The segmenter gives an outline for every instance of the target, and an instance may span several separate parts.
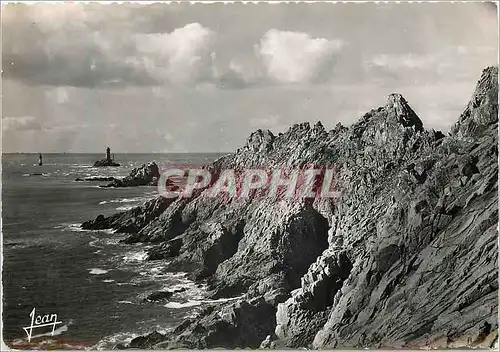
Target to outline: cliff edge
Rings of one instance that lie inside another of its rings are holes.
[[[307,123],[292,126],[287,132],[276,136],[269,131],[258,130],[251,135],[243,147],[213,163],[211,169],[267,167],[318,165],[335,166],[341,196],[337,199],[206,198],[200,193],[189,199],[155,200],[139,208],[100,220],[101,227],[121,229],[130,234],[126,243],[146,242],[154,244],[149,260],[168,260],[173,270],[191,270],[196,280],[207,282],[213,298],[235,298],[229,301],[209,305],[165,335],[156,332],[133,340],[127,347],[138,348],[291,347],[328,348],[491,347],[497,342],[498,284],[498,201],[497,197],[498,151],[498,68],[492,67],[484,70],[471,100],[448,137],[437,131],[424,129],[423,123],[400,94],[391,94],[385,105],[370,111],[349,128],[339,124],[329,132],[319,123],[312,127]]]

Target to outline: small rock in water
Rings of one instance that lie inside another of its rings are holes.
[[[151,293],[144,299],[147,301],[153,302],[157,302],[167,300],[175,293],[172,291],[158,291],[156,292]]]

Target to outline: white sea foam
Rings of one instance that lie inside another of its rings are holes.
[[[54,330],[54,333],[50,332],[33,335],[31,336],[31,340],[36,340],[34,339],[42,337],[47,336],[55,336],[60,335],[68,330],[68,325],[72,325],[70,323],[69,324],[63,325],[60,327]],[[27,338],[23,339],[17,339],[12,342],[13,345],[20,345],[26,343],[27,339]],[[50,343],[50,341],[49,341],[41,341],[37,344]]]
[[[147,253],[143,251],[139,251],[141,252],[129,252],[125,254],[122,258],[123,261],[126,262],[140,262],[144,261],[147,257]]]
[[[121,207],[117,207],[116,210],[121,211],[126,211],[130,210],[134,208],[134,206],[119,206]]]
[[[124,238],[124,236],[115,236],[112,238],[104,238],[103,240],[104,244],[109,245],[116,245],[120,244],[120,240]],[[101,230],[101,231],[106,233],[115,235],[116,234],[116,230]]]
[[[75,164],[70,164],[68,165],[76,168],[91,168],[94,166],[89,165]]]
[[[97,248],[102,249],[102,247],[97,245],[100,244],[100,239],[94,236],[91,236],[92,240],[93,239],[90,243],[89,241],[89,246]]]
[[[225,298],[213,300],[189,300],[186,302],[181,303],[179,302],[170,302],[164,305],[164,307],[174,309],[179,309],[183,308],[196,306],[200,305],[204,303],[216,303],[233,301],[244,297],[246,295],[241,295],[241,296],[229,298]]]
[[[34,335],[30,338],[33,339],[44,336],[55,336],[60,335],[68,330],[68,325],[64,325],[54,330],[54,333],[50,332],[41,334]]]
[[[107,336],[102,339],[95,345],[90,348],[90,350],[109,350],[115,346],[116,344],[121,343],[127,344],[134,338],[140,335],[135,332],[122,332],[108,336]]]
[[[199,301],[189,301],[184,303],[174,302],[170,302],[164,305],[164,307],[172,309],[178,309],[196,306],[200,305],[203,302]]]
[[[89,269],[86,270],[89,270],[89,274],[94,275],[100,275],[108,273],[110,271],[98,268],[93,268]]]
[[[63,230],[67,230],[68,229],[72,231],[79,232],[84,232],[88,231],[88,230],[81,228],[81,224],[77,223],[73,223],[75,224],[68,224],[70,225],[64,224],[63,225]],[[58,228],[60,227],[55,227]]]
[[[146,197],[134,197],[132,198],[123,198],[108,200],[102,201],[98,203],[101,205],[112,203],[125,203],[138,202],[143,201],[147,199]]]
[[[120,304],[133,304],[133,302],[124,300],[120,301],[117,302]]]
[[[111,283],[115,281],[116,280],[110,279],[105,279],[107,280],[102,280],[102,282],[107,283]]]

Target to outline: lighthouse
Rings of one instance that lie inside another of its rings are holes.
[[[104,159],[99,160],[94,163],[94,167],[99,167],[116,166],[120,166],[120,164],[115,162],[114,161],[114,154],[112,159],[111,155],[110,146],[106,147],[106,158]]]

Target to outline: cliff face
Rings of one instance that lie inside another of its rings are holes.
[[[395,168],[395,173],[371,181],[370,188],[381,187],[379,192],[372,191],[371,201],[357,201],[359,193],[365,193],[359,185],[350,188],[352,203],[348,200],[342,203],[331,230],[332,236],[341,240],[339,246],[332,243],[303,278],[301,287],[285,303],[278,306],[276,335],[288,346],[310,345],[317,347],[437,347],[482,346],[487,347],[496,339],[498,302],[497,263],[497,174],[498,170],[497,127],[497,100],[492,98],[498,96],[497,69],[486,69],[472,98],[480,97],[476,106],[469,105],[454,129],[455,136],[428,142],[415,151],[413,147],[406,148],[412,157]],[[345,252],[352,263],[352,268],[343,280],[338,273],[347,269],[338,259]],[[331,289],[335,279],[342,281]]]
[[[104,227],[121,228],[126,221],[131,234],[126,243],[149,242],[158,244],[150,253],[150,259],[170,259],[172,269],[192,270],[198,280],[207,280],[213,297],[240,297],[234,301],[213,304],[166,335],[156,333],[133,340],[129,347],[189,347],[194,348],[229,347],[313,347],[320,348],[347,347],[488,346],[497,340],[497,193],[498,153],[497,123],[498,69],[490,67],[484,71],[471,101],[448,137],[439,132],[425,130],[421,121],[402,96],[391,94],[386,105],[370,111],[348,129],[340,125],[327,132],[320,123],[311,128],[307,123],[293,126],[286,133],[275,136],[271,132],[259,130],[250,136],[245,146],[213,163],[211,169],[294,166],[319,165],[335,166],[341,196],[337,199],[294,199],[274,200],[267,198],[241,199],[196,197],[171,201],[155,200],[155,214],[148,213],[148,206],[100,220]]]

